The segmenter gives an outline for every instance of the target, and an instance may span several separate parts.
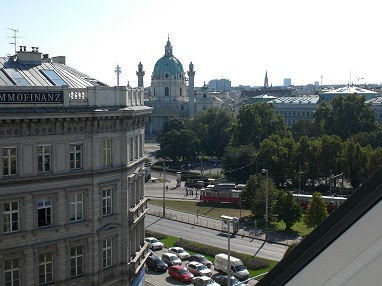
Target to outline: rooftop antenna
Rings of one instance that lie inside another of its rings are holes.
[[[16,29],[12,28],[7,28],[13,32],[13,36],[8,37],[11,38],[13,38],[13,42],[10,42],[10,44],[14,45],[14,51],[16,55],[17,39],[17,38],[21,38],[19,37],[18,37],[16,33],[20,32]]]
[[[117,86],[119,86],[119,75],[120,75],[122,71],[121,72],[121,68],[118,64],[115,69],[115,73],[117,74]]]

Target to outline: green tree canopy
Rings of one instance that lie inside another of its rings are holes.
[[[277,193],[277,199],[275,204],[274,213],[274,214],[278,216],[278,219],[283,221],[286,225],[286,230],[290,230],[293,225],[300,220],[302,211],[300,206],[296,200],[293,196],[291,192],[279,191]]]
[[[266,196],[266,182],[265,175],[256,174],[250,176],[249,180],[248,180],[244,189],[241,194],[241,198],[244,206],[251,210],[252,214],[257,218],[265,218]],[[274,183],[270,177],[268,180],[268,213],[270,217],[273,212],[273,206],[275,201],[276,195],[276,189]]]
[[[199,114],[192,120],[189,123],[190,128],[192,129],[201,141],[201,149],[202,153],[212,156],[216,156],[221,157],[224,153],[224,151],[231,139],[232,135],[232,129],[235,124],[236,120],[234,113],[227,109],[223,108],[211,108]]]
[[[160,136],[160,149],[155,156],[158,158],[169,158],[173,160],[183,159],[183,161],[188,160],[194,159],[199,151],[200,145],[200,140],[196,136],[193,131],[186,129],[182,129],[178,130],[172,130]]]
[[[322,102],[314,115],[314,119],[317,124],[319,124],[326,134],[339,136],[343,139],[346,139],[352,135],[362,132],[370,132],[376,130],[377,126],[374,112],[365,103],[365,97],[355,94],[351,94],[347,96],[336,96],[329,102]]]
[[[291,134],[286,125],[282,116],[274,114],[274,107],[268,103],[255,103],[251,105],[246,105],[241,108],[237,117],[237,126],[234,132],[234,145],[238,146],[243,145],[254,145],[255,147],[259,147],[261,142],[265,139],[274,134],[283,137],[290,137]]]
[[[322,197],[320,192],[315,192],[312,197],[310,202],[309,202],[308,206],[304,220],[305,224],[309,227],[315,227],[323,221],[328,215],[326,204],[323,198]]]
[[[228,180],[233,181],[237,183],[245,183],[249,179],[250,175],[256,173],[256,150],[254,146],[249,145],[247,146],[242,146],[238,147],[232,146],[228,146],[224,154],[222,162],[225,175]]]

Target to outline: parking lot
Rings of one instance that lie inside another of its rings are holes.
[[[150,270],[146,267],[145,272],[145,281],[148,282],[147,285],[161,286],[174,285],[192,285],[192,283],[183,283],[169,276],[170,275],[166,272],[157,272]],[[158,250],[154,251],[154,255],[161,257],[162,253],[164,253],[168,251],[168,249],[164,248],[162,250]],[[250,280],[246,285],[250,286],[255,285],[257,281],[255,280]],[[212,279],[218,273],[213,269],[213,265],[211,269],[213,274]],[[189,262],[186,260],[181,263],[184,267]]]

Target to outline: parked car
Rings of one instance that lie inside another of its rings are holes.
[[[189,262],[186,267],[194,276],[211,276],[212,274],[211,270],[204,265],[198,262],[192,261],[193,262]]]
[[[169,247],[169,252],[174,254],[180,258],[181,260],[188,259],[190,255],[189,253],[185,251],[182,247],[171,247],[170,249]]]
[[[182,265],[182,263],[181,261],[175,254],[171,253],[163,253],[161,259],[169,266],[178,265]]]
[[[168,268],[168,274],[174,278],[182,282],[191,282],[194,277],[194,275],[184,267],[180,265],[175,265]]]
[[[152,250],[161,250],[163,247],[163,243],[158,240],[157,238],[153,237],[148,237],[144,239],[145,241],[149,243],[148,247]]]
[[[227,286],[227,275],[217,275],[214,279],[216,282],[222,286]],[[230,279],[230,285],[228,286],[245,286],[245,284],[236,278],[237,277],[231,276]]]
[[[155,255],[150,255],[152,256],[148,256],[146,260],[146,265],[148,269],[153,270],[158,272],[162,271],[166,271],[168,269],[168,265],[159,257]]]
[[[212,262],[203,256],[204,255],[198,254],[192,254],[188,259],[188,261],[195,261],[201,263],[209,268],[213,267],[212,266]]]
[[[192,280],[193,285],[196,286],[220,286],[220,284],[216,283],[213,279],[207,276],[197,276],[199,277],[194,277]]]

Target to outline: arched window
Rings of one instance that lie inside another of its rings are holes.
[[[165,96],[169,96],[169,87],[165,87]]]

